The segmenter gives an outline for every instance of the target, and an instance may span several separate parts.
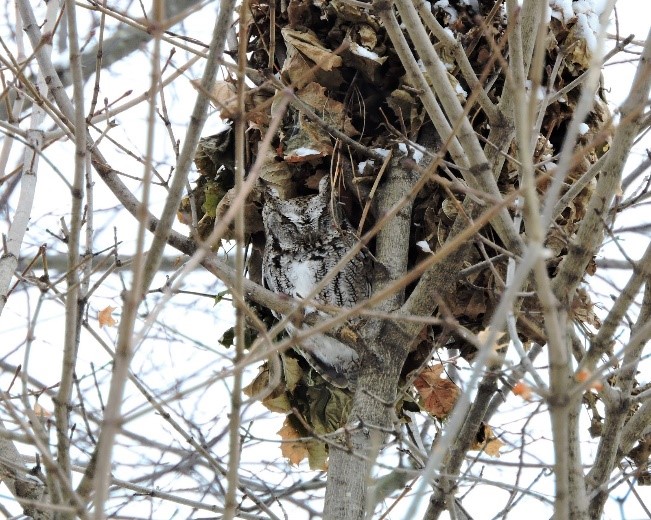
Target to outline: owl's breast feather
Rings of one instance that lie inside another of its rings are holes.
[[[299,298],[305,298],[310,294],[318,282],[317,275],[320,269],[321,262],[312,260],[292,260],[287,265],[287,271],[286,275],[292,290],[292,296]],[[315,310],[306,308],[306,313]]]

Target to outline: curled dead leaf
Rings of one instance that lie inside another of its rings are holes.
[[[454,219],[457,217],[459,210],[459,203],[447,198],[443,200],[442,206],[442,210],[445,215],[450,219]]]
[[[259,208],[260,200],[260,193],[252,191],[248,196],[244,204],[244,223],[245,233],[250,234],[264,230]],[[218,220],[222,220],[237,197],[237,191],[233,187],[221,198],[215,209],[214,217]],[[230,223],[227,231],[224,231],[223,238],[230,239],[234,236],[234,223]],[[210,224],[214,223],[213,219]]]
[[[216,108],[220,111],[220,117],[224,119],[234,119],[238,112],[237,91],[234,84],[224,81],[216,81],[213,88],[210,93],[211,100]]]
[[[303,375],[303,371],[297,359],[286,355],[281,355],[285,384],[289,392],[294,392]]]
[[[369,25],[365,24],[359,24],[357,27],[357,32],[359,40],[359,43],[368,49],[373,49],[376,47],[378,40],[378,36],[376,30]]]
[[[493,438],[487,442],[484,451],[486,454],[492,457],[499,458],[500,456],[500,448],[506,445],[502,441],[497,438]]]
[[[303,32],[285,27],[281,31],[286,43],[292,46],[305,56],[315,63],[318,67],[326,71],[330,71],[342,65],[342,58],[329,49],[325,48],[315,34],[310,32]]]
[[[284,422],[282,428],[276,433],[282,437],[281,454],[293,465],[297,465],[307,457],[310,469],[323,471],[327,470],[327,460],[328,454],[326,445],[322,442],[314,439],[305,439],[298,430],[292,423],[290,417],[287,417]]]
[[[281,453],[292,465],[297,465],[309,455],[306,443],[300,440],[302,436],[300,434],[293,426],[288,418],[286,418],[281,428],[277,433],[283,441],[281,445]]]
[[[256,398],[262,397],[262,404],[271,411],[285,414],[291,412],[292,407],[285,390],[285,386],[281,383],[272,389],[269,388],[271,377],[269,366],[266,362],[260,369],[259,373],[250,384],[243,388],[243,392],[247,397]]]
[[[594,311],[594,305],[587,291],[583,288],[579,288],[572,302],[571,309],[572,317],[582,323],[588,324],[599,330],[601,325],[601,321]]]
[[[437,418],[442,419],[446,417],[453,408],[458,398],[460,391],[456,384],[450,380],[441,378],[444,368],[442,364],[438,364],[424,369],[415,379],[414,384],[422,400],[422,407]]]
[[[496,437],[491,427],[485,423],[481,423],[480,427],[474,440],[469,449],[475,451],[481,450],[490,456],[498,458],[500,455],[499,449],[505,445],[503,442]]]
[[[315,82],[311,82],[297,92],[297,96],[303,101],[312,107],[317,114],[327,123],[340,130],[350,137],[358,135],[359,133],[352,124],[351,118],[346,112],[344,104],[327,95],[327,89],[323,86]]]
[[[114,307],[108,306],[98,312],[98,319],[100,328],[107,326],[111,327],[116,326],[117,322],[112,316],[112,312],[117,309]]]

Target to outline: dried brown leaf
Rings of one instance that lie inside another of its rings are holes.
[[[323,442],[313,440],[307,442],[308,457],[308,461],[310,469],[313,470],[327,471],[328,467],[327,461],[328,459],[328,453],[326,444]]]
[[[262,399],[261,403],[271,411],[285,414],[291,412],[292,407],[285,390],[285,386],[281,383]],[[260,369],[259,373],[250,384],[243,388],[243,392],[247,397],[252,397],[269,392],[270,375],[269,366],[265,363]]]
[[[422,407],[430,413],[440,419],[445,418],[453,408],[458,398],[460,391],[456,384],[448,379],[441,378],[444,368],[442,364],[437,364],[422,371],[415,380],[414,384],[422,400]]]
[[[594,305],[590,298],[590,296],[584,288],[579,288],[576,293],[571,306],[571,311],[572,317],[580,322],[588,324],[598,329],[601,325],[601,321],[594,311]]]
[[[295,196],[295,186],[292,182],[292,174],[286,162],[279,160],[278,156],[274,150],[268,150],[265,156],[263,164],[261,168],[261,173],[260,177],[267,184],[277,190],[279,197],[283,199],[288,199]]]
[[[492,457],[499,458],[500,456],[500,448],[506,445],[502,441],[497,438],[493,438],[487,442],[483,452]]]
[[[216,81],[214,86],[210,93],[210,97],[213,104],[220,112],[220,116],[224,119],[232,119],[236,116],[238,111],[237,92],[235,85],[225,81]]]
[[[111,327],[116,326],[117,322],[112,316],[112,312],[117,309],[116,307],[106,306],[103,310],[99,311],[98,315],[98,319],[100,328],[107,326]]]
[[[495,436],[490,426],[484,423],[481,423],[479,430],[470,448],[473,451],[483,450],[488,455],[492,457],[500,457],[499,449],[505,444]]]
[[[360,24],[357,28],[358,35],[359,39],[359,43],[368,49],[373,49],[376,47],[378,40],[378,36],[376,31],[370,26],[366,24]]]
[[[281,31],[286,43],[292,46],[305,56],[315,63],[318,67],[326,71],[330,71],[342,65],[342,58],[330,50],[324,47],[315,34],[310,32],[302,32],[285,27]]]
[[[288,459],[291,464],[298,465],[301,461],[309,456],[309,453],[306,442],[299,440],[301,437],[300,433],[295,429],[291,423],[289,418],[286,418],[281,428],[277,433],[283,441],[281,445],[281,452],[284,457]]]
[[[297,92],[298,97],[313,108],[316,113],[327,123],[351,137],[359,134],[352,124],[350,117],[347,116],[344,104],[330,97],[326,93],[326,88],[315,82],[311,82]]]
[[[289,392],[293,392],[303,376],[303,372],[297,359],[284,355],[282,357],[283,369],[285,384]]]
[[[259,199],[260,195],[255,192],[251,192],[244,203],[244,217],[245,231],[247,235],[264,230],[259,208]],[[230,208],[237,196],[236,188],[231,188],[220,200],[214,212],[214,218],[221,220]],[[234,235],[234,223],[230,222],[228,230],[224,232],[223,238],[231,240]],[[205,214],[211,216],[208,212]]]

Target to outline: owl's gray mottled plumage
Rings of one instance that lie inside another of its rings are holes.
[[[263,276],[265,283],[271,290],[300,299],[308,296],[316,285],[357,242],[350,225],[345,219],[334,220],[330,206],[330,180],[326,177],[320,181],[318,194],[286,200],[280,199],[276,193],[269,190],[262,213],[266,239],[263,261]],[[297,350],[326,380],[339,387],[354,387],[359,359],[357,353],[351,348],[335,339],[322,334],[316,334],[303,342]],[[314,299],[318,302],[343,307],[350,307],[369,297],[369,255],[361,251],[342,269],[334,277]]]

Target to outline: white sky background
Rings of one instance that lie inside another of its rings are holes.
[[[154,328],[152,338],[138,348],[132,368],[156,394],[168,388],[166,395],[202,383],[208,372],[223,368],[223,356],[231,355],[216,342],[233,321],[230,306],[226,301],[215,307],[211,298],[182,295],[174,298],[175,305],[164,308]],[[47,235],[46,230],[59,233],[59,219],[69,211],[70,193],[49,167],[41,163],[33,215],[27,240],[34,240],[32,250],[43,242],[63,253],[65,248]],[[60,359],[63,329],[63,306],[49,299],[43,304],[29,361],[28,372],[46,385],[54,385],[60,378]],[[225,427],[229,403],[224,383],[214,383],[188,399],[172,402],[169,406],[181,416],[193,419],[207,439]],[[24,363],[22,348],[27,322],[33,317],[39,295],[36,291],[18,292],[12,296],[0,322],[0,356],[17,349],[6,361],[15,364]],[[113,227],[117,226],[122,255],[132,252],[136,227],[130,214],[112,211],[117,203],[98,177],[95,184],[97,237],[96,248],[109,247],[113,242]],[[136,96],[148,87],[149,55],[147,51],[113,66],[102,74],[102,98],[117,99],[130,88]],[[179,446],[184,446],[183,440],[149,409],[140,394],[130,391],[122,410],[129,416],[137,416],[126,425],[129,430]],[[176,137],[181,140],[195,94],[188,81],[197,78],[202,71],[196,67],[164,92]],[[110,135],[144,157],[147,107],[142,106],[116,117],[117,126]],[[651,18],[651,0],[618,0],[619,32],[623,37],[633,32],[638,40],[646,38]],[[628,91],[638,61],[627,63],[628,54],[620,54],[604,72],[609,102],[616,108]],[[463,504],[476,519],[490,518],[507,502],[507,492],[494,487],[478,486]],[[107,344],[114,345],[116,329],[99,329],[94,319],[98,310],[110,305],[120,308],[120,284],[115,280],[100,287],[90,301],[89,319]],[[547,413],[537,413],[529,429],[536,434],[528,441],[528,452],[540,457],[527,462],[551,462],[553,457]],[[102,380],[108,377],[108,357],[88,334],[84,334],[79,354],[78,375],[88,376],[92,362]],[[244,425],[253,420],[251,432],[261,438],[277,441],[276,431],[280,428],[282,417],[265,415],[266,409],[254,405],[246,413]],[[259,471],[265,460],[274,465],[281,457],[278,444],[264,443],[259,450],[244,450],[243,473]],[[513,422],[498,423],[510,440],[518,442],[523,420],[536,405],[515,398],[510,401]],[[192,37],[207,43],[211,32],[215,9],[212,4],[188,20],[186,27]],[[73,143],[58,143],[44,152],[67,176],[71,176]],[[166,178],[175,162],[168,137],[158,125],[156,139],[160,161],[156,168]],[[615,500],[608,501],[607,519],[640,519],[646,517],[634,498],[625,500],[623,517]],[[198,270],[187,278],[185,288],[215,294],[223,288],[207,273]],[[513,483],[513,467],[477,464],[472,473],[484,468],[483,477],[496,482]],[[143,168],[125,154],[115,154],[108,159],[115,168],[140,176]],[[637,259],[648,242],[633,233],[620,238],[628,254]],[[526,520],[548,520],[551,510],[531,501]],[[630,160],[631,167],[636,165],[649,146],[648,140],[637,146]],[[203,135],[210,135],[221,124],[215,113],[208,121]],[[541,470],[523,471],[521,486],[526,488]],[[518,462],[519,451],[505,452],[499,461]],[[651,490],[637,486],[636,490],[651,508]],[[611,277],[620,287],[625,279],[619,272],[600,273]],[[303,477],[315,475],[304,464],[294,470]],[[596,291],[608,295],[614,291],[609,284],[596,285]],[[409,503],[409,498],[390,517],[398,520]],[[596,449],[597,440],[585,445],[586,458]],[[130,478],[127,467],[117,469],[116,477]],[[621,485],[613,495],[613,500],[624,495],[627,487]],[[143,309],[150,310],[158,298],[152,295]],[[152,210],[162,207],[162,190],[156,190],[159,197]],[[151,286],[160,287],[166,280],[162,273]],[[12,375],[4,374],[0,378],[4,390]],[[0,501],[6,504],[7,489],[0,487]],[[640,220],[632,223],[650,222],[651,216],[640,213]],[[226,455],[225,446],[214,448],[219,457]],[[44,397],[39,403],[51,410],[53,406]],[[93,82],[92,77],[86,86],[89,100]],[[187,228],[177,223],[177,230],[186,235]],[[7,2],[8,18],[13,19],[11,4]],[[0,232],[5,233],[7,222],[3,217]],[[539,485],[551,497],[554,489]],[[135,514],[148,515],[146,505]],[[606,246],[604,256],[617,252]],[[129,275],[126,270],[122,275],[128,287]],[[175,457],[170,453],[164,460],[172,463]],[[178,342],[176,331],[187,338]],[[191,344],[200,336],[203,345]],[[90,401],[98,404],[95,395],[89,395]],[[183,58],[177,56],[175,63],[183,63]],[[2,24],[2,32],[7,32],[7,24]],[[17,200],[15,195],[11,202],[13,209]],[[192,410],[184,409],[189,404],[196,407]],[[164,518],[158,511],[153,518]],[[170,50],[164,46],[163,57]],[[201,337],[196,330],[206,331]]]

